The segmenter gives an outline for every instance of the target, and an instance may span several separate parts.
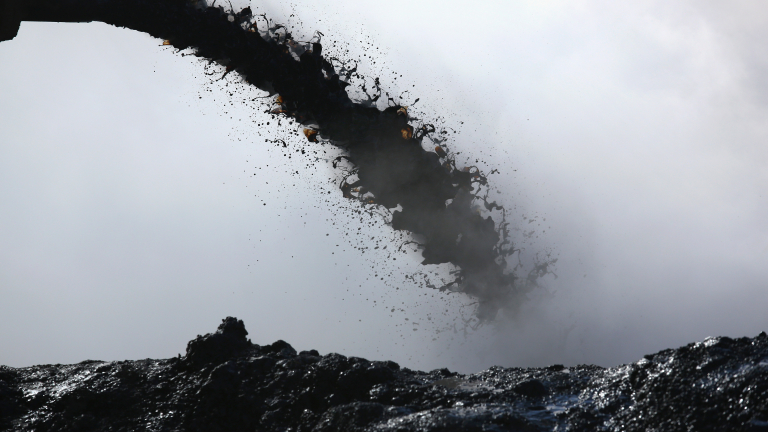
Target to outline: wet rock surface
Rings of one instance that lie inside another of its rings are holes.
[[[494,367],[476,374],[462,375],[443,369],[426,372],[410,370],[390,361],[374,361],[332,353],[323,356],[314,350],[298,352],[283,340],[265,346],[249,342],[243,321],[227,317],[215,333],[197,337],[188,344],[186,356],[171,359],[106,362],[89,360],[73,365],[43,365],[24,368],[0,367],[0,430],[29,431],[395,431],[541,431],[558,430],[581,431],[764,431],[768,430],[768,336],[764,332],[754,338],[714,338],[649,355],[635,363],[610,368],[582,365],[523,369]]]

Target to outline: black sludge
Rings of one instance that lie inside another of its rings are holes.
[[[567,367],[560,365],[530,369],[494,367],[475,374],[463,375],[440,369],[429,372],[413,371],[390,361],[374,361],[332,353],[323,355],[314,350],[298,352],[285,341],[260,346],[249,341],[242,321],[226,317],[215,333],[199,336],[188,344],[186,356],[171,359],[106,362],[91,360],[72,365],[44,365],[22,368],[0,367],[0,430],[17,431],[93,432],[110,430],[266,432],[291,431],[377,432],[500,431],[714,431],[763,431],[768,429],[768,337],[764,332],[754,338],[714,338],[649,355],[634,363],[611,368],[583,365]]]
[[[345,159],[352,167],[353,178],[340,184],[345,197],[393,209],[392,228],[414,233],[422,250],[423,264],[453,263],[457,268],[455,281],[438,288],[467,293],[480,300],[480,318],[494,318],[499,305],[516,305],[532,284],[518,284],[512,272],[507,270],[505,256],[515,251],[506,236],[506,224],[480,215],[476,206],[478,185],[487,186],[487,180],[477,168],[458,168],[450,155],[441,146],[428,151],[421,144],[436,131],[431,125],[414,127],[405,107],[397,105],[381,110],[368,103],[353,103],[344,88],[348,85],[323,54],[321,42],[299,43],[282,26],[273,26],[264,33],[264,21],[253,15],[250,9],[228,13],[220,8],[208,7],[203,0],[67,0],[52,2],[39,0],[16,5],[12,16],[4,18],[4,36],[13,33],[13,20],[62,21],[99,21],[144,32],[167,41],[177,49],[194,48],[197,55],[226,65],[226,73],[235,72],[252,84],[277,96],[279,107],[272,114],[287,116],[308,127],[304,132],[310,141],[325,140],[346,151]],[[502,209],[494,203],[489,207],[486,202],[486,210]]]

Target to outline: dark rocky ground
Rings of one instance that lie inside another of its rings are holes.
[[[243,322],[228,316],[215,332],[189,341],[186,356],[172,359],[107,362],[89,360],[73,365],[43,365],[24,368],[0,367],[0,429],[18,431],[491,431],[768,431],[768,336],[764,332],[754,338],[714,338],[649,355],[635,363],[611,368],[583,365],[572,367],[559,365],[532,369],[494,367],[476,374],[462,375],[443,369],[428,372],[412,371],[390,361],[374,361],[332,353],[322,356],[315,350],[297,352],[284,340],[262,346],[249,342]]]

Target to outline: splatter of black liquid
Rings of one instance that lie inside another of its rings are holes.
[[[333,162],[333,166],[345,168],[339,187],[343,197],[387,210],[392,229],[412,234],[411,243],[420,249],[424,265],[449,263],[455,266],[451,282],[435,285],[426,280],[427,286],[444,291],[463,293],[477,300],[476,316],[480,323],[495,319],[499,309],[513,312],[537,285],[537,280],[551,271],[552,259],[538,263],[524,277],[515,273],[519,266],[509,268],[507,259],[518,252],[510,237],[505,209],[495,202],[488,201],[488,177],[476,166],[458,166],[455,157],[443,143],[442,131],[409,115],[408,108],[387,95],[386,108],[378,108],[383,93],[379,80],[374,78],[372,89],[363,88],[368,99],[352,101],[346,89],[357,69],[337,59],[324,56],[320,33],[308,42],[295,41],[287,28],[245,8],[238,12],[208,5],[205,1],[174,0],[66,0],[55,4],[37,3],[16,12],[20,19],[38,21],[99,21],[148,33],[179,50],[191,48],[196,55],[227,67],[224,74],[239,74],[245,81],[272,95],[278,107],[271,111],[273,116],[290,118],[302,125],[306,141],[329,143],[343,152]],[[489,213],[497,213],[499,221],[494,220]]]

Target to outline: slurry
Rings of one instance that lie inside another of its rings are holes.
[[[525,276],[518,276],[521,267],[519,258],[515,266],[507,265],[519,251],[511,240],[504,207],[488,199],[489,186],[486,174],[477,166],[457,166],[456,157],[445,144],[445,131],[411,116],[407,108],[383,92],[378,78],[373,79],[373,88],[363,87],[367,100],[352,101],[346,89],[357,68],[339,59],[324,57],[320,32],[308,42],[297,41],[286,28],[246,8],[237,12],[209,6],[203,1],[173,0],[68,0],[55,3],[31,2],[12,11],[17,20],[74,22],[97,21],[145,32],[180,50],[193,49],[195,54],[226,67],[224,74],[236,73],[245,81],[273,95],[277,106],[270,112],[274,118],[287,117],[300,124],[308,143],[330,143],[344,152],[332,162],[334,167],[343,167],[344,177],[339,187],[344,197],[359,201],[361,206],[384,208],[393,229],[413,234],[410,243],[420,248],[424,265],[451,263],[455,268],[448,283],[434,283],[428,280],[425,285],[443,291],[464,293],[477,300],[476,317],[480,322],[494,320],[500,308],[512,315],[554,261],[550,259],[536,263]],[[3,35],[11,39],[16,33],[4,23]]]

